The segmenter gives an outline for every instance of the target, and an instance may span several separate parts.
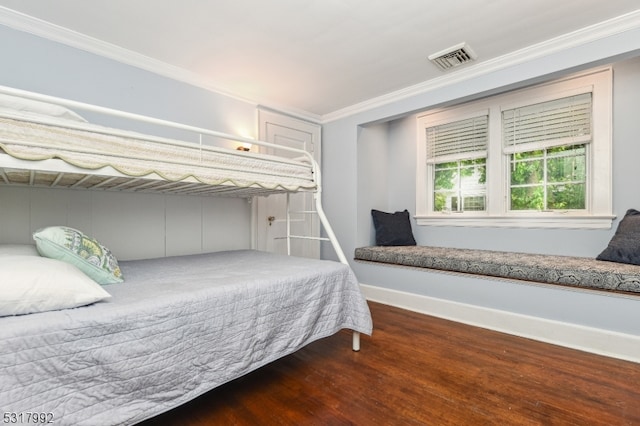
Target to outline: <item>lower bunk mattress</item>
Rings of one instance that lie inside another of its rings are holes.
[[[311,342],[331,335],[344,328],[368,334],[372,331],[371,315],[351,268],[340,263],[285,256],[249,250],[119,262],[126,282],[103,287],[113,296],[106,301],[79,308],[0,318],[0,411],[25,418],[29,413],[39,414],[59,425],[130,425],[162,413],[281,357],[292,353]]]

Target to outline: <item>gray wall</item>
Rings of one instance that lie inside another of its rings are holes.
[[[433,107],[456,103],[531,84],[603,64],[614,64],[614,146],[613,151],[614,213],[620,218],[628,208],[640,208],[640,192],[637,188],[637,161],[640,156],[640,121],[636,118],[640,105],[640,60],[637,56],[640,48],[640,30],[622,33],[582,46],[569,49],[443,87],[326,123],[323,128],[323,163],[325,167],[325,208],[347,255],[351,258],[354,248],[374,243],[370,213],[371,208],[392,211],[406,209],[415,214],[415,177],[416,133],[415,114]],[[599,292],[577,291],[560,287],[510,283],[351,262],[360,283],[403,292],[608,330],[640,335],[640,298],[619,297]],[[615,230],[617,219],[610,230],[513,229],[418,226],[412,223],[418,244],[588,256],[595,256],[605,247]],[[325,249],[325,256],[331,257],[330,249]]]
[[[42,226],[60,224],[78,228],[102,241],[121,259],[143,258],[226,249],[249,248],[251,243],[250,219],[252,210],[246,200],[203,197],[183,197],[166,195],[113,193],[90,191],[48,190],[29,188],[0,188],[0,243],[27,243],[31,241],[31,233]],[[235,134],[242,131],[254,132],[256,120],[255,105],[224,96],[31,35],[0,26],[0,50],[3,56],[0,71],[0,85],[52,95]],[[115,119],[103,119],[84,113],[85,117],[101,123],[141,131],[149,131],[168,137],[184,136],[179,132],[154,129],[149,126],[138,126]],[[228,141],[205,140],[206,144],[230,145]]]
[[[233,134],[242,129],[255,132],[255,105],[224,96],[111,60],[0,25],[0,47],[3,57],[0,73],[0,85],[7,86],[99,105],[202,127],[206,127]]]

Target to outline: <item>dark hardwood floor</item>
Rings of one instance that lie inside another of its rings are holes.
[[[370,302],[374,323],[373,337],[362,336],[362,350],[357,353],[350,350],[351,334],[345,331],[311,344],[299,351],[237,380],[220,387],[181,407],[143,423],[144,426],[167,425],[423,425],[640,425],[640,364],[595,355],[460,324]]]

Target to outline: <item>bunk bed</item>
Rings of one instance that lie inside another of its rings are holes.
[[[221,385],[344,328],[353,330],[353,350],[359,350],[359,333],[371,334],[372,326],[369,310],[322,208],[320,170],[309,153],[285,147],[295,155],[286,157],[208,146],[200,141],[203,136],[273,147],[267,143],[218,132],[0,86],[0,186],[29,186],[94,190],[246,197],[305,191],[314,193],[316,211],[340,262],[308,259],[250,250],[241,250],[119,262],[118,273],[125,281],[97,287],[106,294],[67,310],[54,308],[0,317],[0,409],[6,422],[73,424],[134,424],[171,409]],[[82,110],[164,126],[197,134],[200,142],[186,142],[91,124],[75,111]],[[70,266],[61,260],[45,258],[31,246],[0,245],[0,286],[11,287],[12,269],[21,264],[41,266],[50,280],[59,275],[48,267]],[[62,271],[65,283],[88,278],[74,268]]]

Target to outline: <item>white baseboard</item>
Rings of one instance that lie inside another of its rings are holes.
[[[626,334],[541,318],[446,300],[373,286],[361,284],[362,292],[368,300],[385,304],[420,313],[458,322],[570,348],[629,361],[640,363],[640,336]]]

